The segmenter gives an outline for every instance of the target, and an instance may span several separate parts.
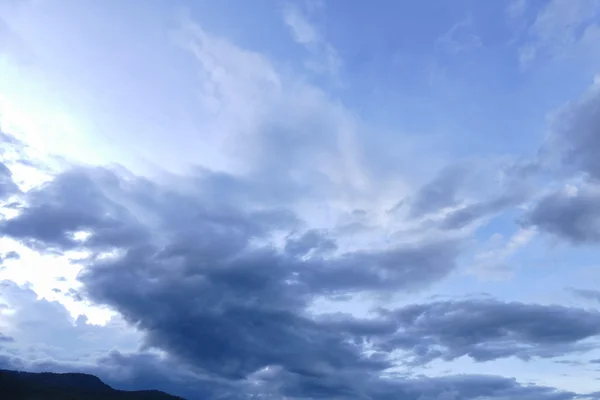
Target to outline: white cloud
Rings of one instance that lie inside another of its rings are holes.
[[[574,54],[589,57],[593,54],[584,54],[600,50],[600,32],[598,32],[598,18],[600,14],[600,0],[551,0],[539,12],[529,29],[527,42],[519,49],[519,59],[522,67],[526,67],[532,62],[540,57],[565,58]]]
[[[106,326],[91,325],[85,317],[72,316],[60,303],[40,298],[30,287],[17,285],[8,281],[0,281],[0,303],[4,305],[0,312],[0,330],[5,334],[15,338],[14,342],[2,349],[1,356],[6,352],[15,352],[29,355],[29,361],[46,361],[50,360],[73,361],[81,361],[86,358],[93,360],[99,355],[105,354],[115,348],[125,351],[135,350],[141,343],[141,336],[132,328],[127,326],[119,316],[107,322]]]
[[[492,235],[491,241],[492,249],[483,251],[475,255],[475,263],[468,271],[481,279],[489,280],[506,279],[513,275],[513,268],[509,267],[508,263],[511,257],[520,249],[527,245],[535,236],[536,230],[532,228],[521,228],[502,244],[502,236]]]
[[[243,174],[275,174],[274,179],[286,179],[286,185],[306,184],[317,176],[324,177],[333,190],[320,187],[318,182],[313,182],[315,191],[327,190],[316,197],[323,195],[345,198],[345,193],[366,194],[370,180],[358,145],[359,125],[352,114],[318,87],[303,82],[301,78],[277,71],[266,57],[239,48],[224,40],[209,34],[198,25],[187,21],[182,39],[197,61],[205,83],[202,96],[211,98],[220,105],[218,113],[213,116],[211,127],[213,146],[228,158],[234,160],[236,164],[232,172]],[[334,204],[334,198],[328,197]]]
[[[324,72],[334,76],[341,66],[342,62],[334,47],[325,39],[314,24],[310,22],[306,14],[301,11],[297,6],[288,3],[284,8],[283,13],[283,20],[290,30],[295,41],[306,48],[312,55],[312,59],[308,61],[306,65],[317,72]],[[309,5],[309,9],[313,10],[316,8]]]
[[[289,4],[285,8],[283,14],[285,22],[289,28],[296,42],[303,45],[312,45],[319,44],[321,38],[316,29],[297,8]]]
[[[509,4],[507,11],[509,18],[513,19],[517,19],[522,18],[527,10],[528,6],[528,0],[512,0]]]
[[[436,40],[436,46],[453,55],[457,55],[461,53],[474,50],[483,46],[482,40],[475,31],[472,15],[469,14],[466,18],[458,22]]]

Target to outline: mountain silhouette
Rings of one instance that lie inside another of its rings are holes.
[[[135,391],[123,391],[114,389],[103,382],[96,376],[78,373],[34,373],[5,370],[0,370],[0,399],[5,400],[106,400],[110,399],[123,400],[184,400],[179,397],[155,390]]]

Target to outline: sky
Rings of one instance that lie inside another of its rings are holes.
[[[118,389],[158,389],[190,399],[531,400],[600,399],[600,44],[600,0],[409,1],[283,0],[104,0],[4,0],[0,2],[0,369],[92,373]]]

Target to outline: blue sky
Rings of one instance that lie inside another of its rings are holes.
[[[600,118],[600,0],[427,1],[277,1],[7,0],[0,4],[0,289],[0,366],[13,369],[91,372],[117,388],[155,388],[194,398],[489,399],[558,399],[597,398],[600,325],[598,255],[600,240]]]

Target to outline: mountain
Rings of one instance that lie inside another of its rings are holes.
[[[92,375],[76,373],[32,373],[4,370],[0,370],[0,399],[5,400],[121,400],[183,400],[182,398],[157,391],[122,391],[114,389],[103,382],[97,377]]]

